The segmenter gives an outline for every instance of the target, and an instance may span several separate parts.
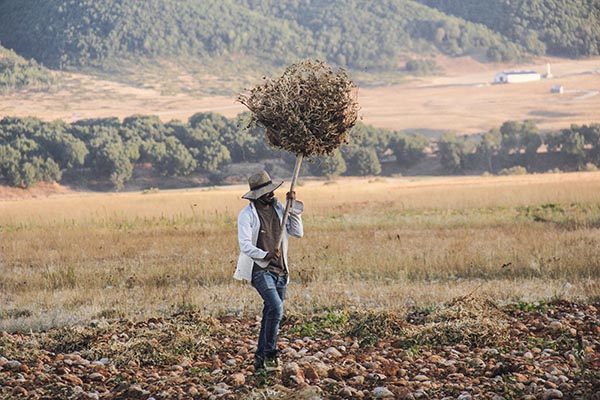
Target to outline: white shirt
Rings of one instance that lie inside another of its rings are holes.
[[[264,260],[268,252],[256,247],[258,237],[260,228],[260,221],[254,204],[251,202],[239,213],[238,220],[238,240],[240,249],[240,253],[234,275],[234,279],[251,281],[252,277],[252,271],[254,262],[263,268],[267,267],[269,262]],[[303,209],[303,203],[295,199],[291,205],[282,241],[282,255],[286,266],[289,265],[287,259],[287,251],[288,245],[287,234],[294,236],[299,238],[303,236],[303,225],[301,217]],[[281,223],[285,210],[285,206],[278,201],[275,208]]]

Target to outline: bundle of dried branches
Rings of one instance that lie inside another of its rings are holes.
[[[441,322],[480,318],[485,317],[500,320],[506,320],[507,316],[493,301],[488,298],[478,296],[471,294],[465,296],[456,298],[433,311],[426,319],[431,322]]]
[[[305,60],[289,66],[278,79],[267,79],[265,83],[254,88],[247,94],[239,95],[238,100],[252,112],[252,123],[256,123],[266,128],[268,141],[275,147],[297,154],[301,154],[305,156],[328,155],[347,141],[347,134],[356,122],[358,114],[357,87],[349,78],[345,70],[341,69],[335,72],[324,63],[317,60]]]
[[[427,324],[419,328],[416,339],[421,343],[425,343],[437,345],[458,344],[463,344],[471,346],[498,346],[507,342],[509,338],[509,331],[508,316],[491,300],[469,294],[463,297],[457,298],[440,307],[427,317]]]
[[[475,319],[471,318],[439,322],[427,324],[419,328],[416,337],[417,342],[436,346],[461,344],[474,347],[485,346],[500,346],[506,344],[510,337],[508,324],[504,321],[499,321],[495,319],[486,317],[480,317]]]

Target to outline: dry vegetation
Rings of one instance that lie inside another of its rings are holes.
[[[542,301],[558,297],[587,302],[599,299],[600,253],[600,173],[531,175],[518,177],[406,178],[366,180],[342,180],[333,183],[305,182],[296,190],[308,207],[304,217],[306,238],[291,242],[292,281],[286,308],[291,312],[313,312],[325,309],[384,309],[404,312],[437,304],[471,292],[487,296],[500,303]],[[183,309],[214,315],[255,315],[261,307],[252,287],[231,280],[237,256],[236,218],[245,201],[240,198],[245,186],[219,188],[115,194],[63,194],[40,198],[0,201],[1,303],[0,330],[40,329],[94,319],[127,317],[135,319],[167,315]]]
[[[341,69],[335,72],[323,62],[308,59],[289,66],[280,77],[268,80],[263,84],[251,89],[250,93],[240,95],[239,101],[252,111],[252,122],[265,127],[268,140],[273,146],[293,153],[311,156],[318,155],[329,155],[343,144],[348,142],[347,135],[356,122],[358,115],[357,87],[349,78],[346,72]]]

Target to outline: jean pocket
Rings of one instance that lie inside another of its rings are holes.
[[[264,290],[275,289],[276,287],[276,279],[271,272],[264,270],[260,270],[262,271],[257,271],[253,274],[251,283],[253,287],[260,291]]]

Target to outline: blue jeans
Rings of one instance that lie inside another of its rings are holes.
[[[252,285],[258,292],[264,301],[262,315],[261,325],[255,357],[264,360],[275,356],[277,351],[276,343],[279,329],[279,325],[283,315],[283,301],[285,297],[287,285],[287,276],[279,276],[271,272],[262,271],[255,271],[252,277]]]

